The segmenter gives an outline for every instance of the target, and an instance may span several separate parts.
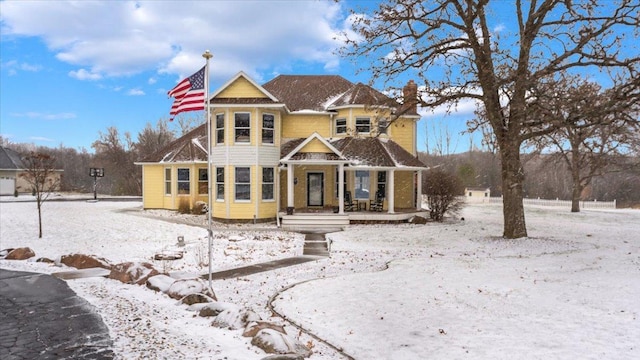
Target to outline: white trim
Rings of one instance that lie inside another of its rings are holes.
[[[300,144],[287,155],[281,159],[281,163],[282,162],[290,161],[290,158],[298,152],[305,146],[309,143],[314,139],[317,139],[325,145],[330,150],[341,159],[345,159],[341,152],[338,150],[325,139],[320,135],[316,131],[308,137]]]

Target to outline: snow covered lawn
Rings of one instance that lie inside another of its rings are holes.
[[[268,299],[275,295],[274,307],[277,312],[357,359],[546,358],[640,359],[640,210],[589,211],[573,214],[558,208],[526,208],[529,239],[503,240],[501,206],[480,204],[467,206],[462,215],[466,220],[440,224],[351,226],[347,231],[327,235],[333,242],[331,258],[235,279],[213,282],[218,299],[250,308],[269,321],[286,323],[267,308]],[[157,265],[182,276],[205,272],[206,229],[178,222],[199,223],[203,217],[185,217],[166,212],[144,212],[138,203],[100,202],[52,202],[44,204],[44,239],[38,239],[35,203],[0,203],[0,248],[30,246],[38,256],[54,257],[75,252],[100,255],[113,262],[147,260],[158,250],[175,248],[176,235],[184,235],[187,242],[185,257],[168,265]],[[69,285],[98,308],[111,331],[117,352],[125,358],[164,358],[259,359],[267,355],[251,346],[239,332],[214,328],[171,299],[147,289],[101,278],[70,280]],[[214,247],[214,269],[218,270],[302,254],[302,236],[275,230],[258,231],[255,226],[219,226]],[[338,352],[289,326],[287,332],[314,346],[312,360],[341,358]],[[43,272],[61,271],[65,269],[33,262],[0,261],[0,267]]]

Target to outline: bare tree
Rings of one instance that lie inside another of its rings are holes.
[[[347,42],[340,53],[362,62],[372,74],[373,80],[392,81],[401,73],[410,72],[424,82],[420,99],[423,106],[432,107],[455,104],[464,99],[475,99],[483,106],[500,150],[503,196],[504,238],[518,238],[527,236],[523,201],[524,172],[520,157],[521,145],[528,140],[555,131],[558,124],[544,123],[529,116],[528,97],[542,80],[565,70],[606,69],[618,87],[639,79],[638,70],[640,60],[637,40],[640,30],[640,3],[636,0],[621,0],[617,2],[545,0],[498,2],[487,0],[386,0],[378,8],[368,15],[353,14],[353,33],[344,35]],[[517,28],[513,33],[493,31],[488,14],[498,10],[516,20]],[[443,75],[436,81],[435,72]],[[363,63],[362,56],[371,60]]]
[[[535,102],[540,105],[531,107],[537,117],[548,118],[548,122],[555,122],[559,124],[558,129],[542,138],[533,140],[539,148],[550,146],[555,149],[555,153],[566,165],[570,172],[572,181],[572,190],[571,197],[572,203],[571,212],[580,212],[579,202],[585,189],[595,177],[611,172],[623,171],[633,164],[626,156],[632,153],[631,147],[640,131],[638,116],[640,112],[640,105],[637,100],[638,92],[628,92],[626,87],[610,89],[603,92],[600,85],[572,76],[564,76],[557,80],[553,80],[538,89],[543,91],[535,95]]]
[[[58,190],[60,182],[60,178],[56,172],[55,167],[56,159],[49,155],[42,153],[31,152],[21,160],[25,168],[24,173],[20,175],[31,185],[33,194],[35,195],[38,213],[39,227],[39,238],[42,238],[42,216],[41,209],[43,204],[48,198],[53,191]]]
[[[129,133],[125,133],[122,139],[116,127],[109,127],[106,133],[99,132],[99,139],[94,142],[92,146],[95,150],[95,154],[93,167],[101,167],[105,169],[105,181],[102,182],[103,190],[115,195],[137,195],[141,194],[141,171],[140,167],[135,165],[136,158],[134,150],[134,143]]]
[[[145,128],[138,134],[137,141],[135,148],[138,160],[141,160],[153,154],[175,140],[175,132],[169,129],[168,120],[164,119],[160,119],[157,123],[155,128],[149,123],[147,123]]]

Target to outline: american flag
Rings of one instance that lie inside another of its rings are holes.
[[[168,92],[168,96],[176,98],[175,99],[170,112],[171,120],[179,113],[189,111],[204,110],[205,106],[204,105],[205,94],[204,83],[205,66],[197,72],[178,83],[173,89]]]

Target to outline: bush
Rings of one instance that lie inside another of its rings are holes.
[[[428,196],[428,204],[430,212],[430,218],[435,221],[442,221],[447,213],[455,216],[463,208],[464,202],[458,198],[461,191],[461,182],[457,176],[447,173],[439,169],[428,172],[424,179],[423,186],[423,192]]]
[[[178,206],[178,212],[182,214],[189,214],[191,213],[191,209],[190,200],[187,198],[180,198]]]

